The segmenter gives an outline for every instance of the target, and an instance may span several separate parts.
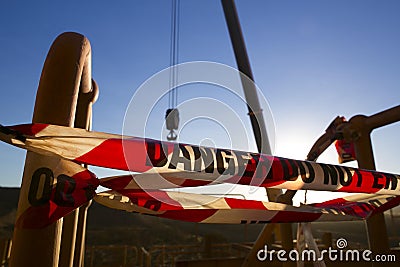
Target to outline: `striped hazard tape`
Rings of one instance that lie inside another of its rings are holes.
[[[182,185],[187,186],[191,184],[206,184],[210,182],[252,185],[271,188],[279,188],[296,190],[301,189],[361,193],[400,195],[400,176],[393,174],[341,166],[289,159],[256,153],[224,149],[218,149],[166,142],[149,139],[86,131],[87,130],[44,124],[31,124],[10,127],[24,136],[25,140],[14,139],[0,134],[2,140],[23,148],[42,154],[59,157],[81,163],[98,166],[142,173],[160,174],[167,179],[175,180],[179,179],[188,181]],[[149,180],[153,176],[149,175]],[[203,182],[194,182],[196,180]]]
[[[296,207],[289,205],[279,203],[237,199],[224,197],[218,197],[189,193],[164,191],[158,190],[150,193],[141,191],[131,190],[119,190],[100,193],[95,197],[95,201],[111,208],[123,210],[130,212],[142,213],[165,218],[202,223],[222,223],[233,224],[262,223],[277,222],[275,223],[292,222],[325,221],[350,220],[356,220],[361,218],[355,216],[329,211],[328,209],[309,206]]]
[[[72,210],[94,196],[94,188],[99,184],[113,190],[109,192],[98,194],[95,200],[110,207],[175,219],[202,222],[219,223],[274,222],[312,221],[317,220],[349,220],[366,218],[375,212],[380,212],[398,204],[400,192],[399,175],[333,165],[289,159],[256,153],[225,149],[211,148],[132,137],[88,131],[81,129],[44,124],[27,124],[0,128],[0,140],[43,155],[58,158],[80,167],[75,167],[77,172],[68,175],[78,186],[70,186],[71,182],[59,186],[63,199],[75,201],[69,209]],[[360,193],[359,198],[341,199],[309,206],[296,207],[277,203],[214,197],[197,194],[182,193],[160,190],[170,188],[206,185],[216,183],[225,183],[249,185],[269,188],[302,189]],[[75,163],[132,171],[140,174],[113,177],[97,180],[94,175]],[[57,184],[48,189],[53,193],[40,200],[44,203],[52,203],[52,209],[66,204],[55,202],[57,198]],[[151,205],[156,200],[162,204]],[[43,169],[44,174],[38,177],[48,177]],[[59,178],[60,173],[51,175]],[[91,179],[81,179],[82,175]],[[57,217],[53,214],[52,221]],[[74,200],[79,196],[80,201]]]
[[[343,221],[364,219],[377,212],[381,212],[387,209],[398,205],[400,201],[400,197],[377,195],[365,195],[346,199],[342,198],[329,201],[313,205],[303,205],[299,207],[273,202],[267,202],[252,200],[246,200],[223,197],[206,196],[198,194],[157,190],[150,193],[136,190],[116,190],[100,193],[95,196],[95,201],[111,208],[133,212],[153,215],[165,218],[202,223],[228,223],[233,224],[256,223],[264,223],[273,222],[277,223],[323,221]]]
[[[24,169],[32,174],[29,189],[27,196],[27,203],[20,201],[16,223],[16,227],[23,228],[42,228],[56,221],[92,199],[96,194],[96,190],[100,182],[96,175],[76,163],[52,157],[40,157],[40,168],[31,169],[28,165]]]

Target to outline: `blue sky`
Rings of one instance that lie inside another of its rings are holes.
[[[268,100],[274,118],[276,135],[275,154],[289,158],[304,159],[315,140],[323,133],[327,125],[339,114],[349,118],[357,114],[370,115],[399,104],[400,94],[400,2],[394,0],[380,1],[362,0],[340,1],[286,1],[236,0],[237,7],[256,83]],[[170,0],[154,1],[86,1],[0,1],[0,123],[5,125],[26,123],[31,120],[35,94],[44,60],[52,42],[61,32],[76,31],[88,37],[92,45],[93,75],[100,87],[100,98],[94,106],[93,129],[99,131],[121,133],[126,109],[133,94],[141,84],[154,74],[169,66],[170,22]],[[236,67],[229,37],[220,2],[215,0],[181,1],[179,63],[199,60],[217,62]],[[374,149],[378,170],[400,173],[398,155],[400,125],[398,123],[373,132]],[[0,186],[20,186],[25,151],[0,143]],[[204,129],[195,133],[210,139],[218,140],[218,129],[202,125]],[[337,163],[335,151],[331,148],[319,159],[323,162]],[[246,109],[244,105],[236,102],[231,105],[246,120]],[[203,96],[219,98],[224,95],[214,95],[212,90],[204,89]],[[179,93],[182,98],[190,99],[190,89]],[[159,110],[167,109],[166,102],[160,101]],[[106,170],[97,169],[99,176],[108,174]],[[215,141],[216,147],[225,145]],[[160,122],[164,114],[160,112],[159,116]]]

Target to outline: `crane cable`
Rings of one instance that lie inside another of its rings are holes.
[[[178,129],[179,121],[179,113],[177,108],[178,96],[178,91],[177,87],[178,81],[178,65],[177,67],[179,56],[179,27],[180,13],[179,15],[180,0],[172,0],[171,20],[170,49],[170,82],[169,86],[170,90],[168,94],[169,100],[169,108],[167,109],[165,117],[166,121],[166,128],[170,131],[166,138],[170,141],[177,140],[177,134],[173,131]]]

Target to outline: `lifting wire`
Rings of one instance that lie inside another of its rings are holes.
[[[168,93],[169,101],[169,107],[166,112],[165,116],[166,122],[166,127],[169,132],[166,138],[170,141],[173,141],[177,139],[177,134],[173,131],[178,129],[179,121],[179,112],[177,108],[178,96],[177,83],[178,85],[178,67],[177,67],[179,56],[179,12],[180,0],[172,0],[171,22],[170,49],[170,82],[169,86],[170,89]]]

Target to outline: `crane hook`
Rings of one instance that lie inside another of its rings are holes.
[[[167,138],[169,141],[173,141],[177,139],[177,134],[173,131],[176,130],[177,130],[179,126],[179,112],[177,108],[169,108],[171,109],[167,109],[165,117],[166,121],[166,128],[170,131],[168,135],[167,134]]]

